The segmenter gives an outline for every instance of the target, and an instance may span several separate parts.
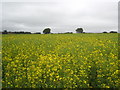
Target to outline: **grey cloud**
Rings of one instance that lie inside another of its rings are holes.
[[[7,1],[3,3],[3,15],[2,20],[3,22],[2,27],[3,25],[3,29],[14,30],[20,30],[36,32],[37,31],[42,31],[46,27],[51,27],[53,32],[59,32],[72,31],[74,32],[77,27],[81,27],[85,29],[86,32],[101,32],[107,30],[117,30],[117,22],[118,18],[117,13],[118,12],[117,7],[117,0],[110,0],[102,1],[102,0],[98,2],[94,0],[91,0],[91,3],[89,0],[69,0],[71,1],[65,0],[60,2],[53,0],[51,2],[47,0],[39,0],[42,2],[36,2],[32,3],[28,2],[10,2],[12,3],[7,2]]]

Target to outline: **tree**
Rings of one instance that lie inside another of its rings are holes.
[[[83,33],[83,29],[81,28],[77,28],[76,31],[78,33]]]
[[[117,33],[117,31],[110,31],[110,33]]]
[[[105,30],[103,33],[107,33]]]
[[[51,30],[50,28],[47,28],[43,30],[44,35],[45,34],[49,34]]]
[[[36,34],[42,34],[39,32],[35,32],[37,33],[33,33]]]
[[[4,34],[8,34],[7,30],[5,30],[1,33]]]

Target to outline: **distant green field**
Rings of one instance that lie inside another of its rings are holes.
[[[83,88],[117,88],[119,84],[118,71],[118,34],[114,34],[110,33],[108,34],[45,34],[47,35],[39,34],[16,34],[2,35],[2,52],[3,78],[2,85],[3,83],[3,88],[9,88],[7,87],[14,88],[16,87],[21,88],[41,88],[39,87],[46,88],[76,88],[74,87]]]

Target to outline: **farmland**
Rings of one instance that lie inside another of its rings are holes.
[[[77,88],[75,87],[82,88],[117,88],[119,84],[118,71],[118,34],[115,34],[110,33],[106,34],[44,34],[46,35],[40,34],[42,35],[36,34],[20,34],[22,35],[16,34],[2,35],[2,67],[3,71],[2,86],[4,88],[18,88],[41,88],[39,87],[46,88]]]

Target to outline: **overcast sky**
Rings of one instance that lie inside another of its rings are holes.
[[[75,32],[75,29],[79,27],[83,28],[85,32],[100,32],[114,30],[118,30],[118,1],[120,0],[4,0],[4,2],[2,2],[2,28],[3,30],[6,29],[9,31],[25,31],[38,32],[42,32],[44,28],[51,28],[52,32],[69,32],[67,31]]]

